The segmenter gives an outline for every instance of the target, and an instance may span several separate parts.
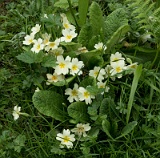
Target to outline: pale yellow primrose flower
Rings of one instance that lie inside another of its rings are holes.
[[[73,41],[71,40],[77,36],[77,33],[74,32],[76,31],[71,30],[73,31],[71,31],[67,29],[63,29],[62,32],[63,37],[59,38],[61,39],[61,41],[69,42]]]
[[[120,61],[113,62],[111,63],[112,69],[110,70],[111,76],[115,76],[114,75],[118,74],[117,78],[121,78],[122,76],[122,74],[119,74],[117,73],[121,73],[125,68],[125,64],[124,60],[118,60]]]
[[[94,47],[95,49],[100,50],[106,50],[108,48],[101,42],[100,42],[94,45]]]
[[[73,132],[80,137],[80,136],[84,135],[82,136],[85,137],[88,135],[85,133],[91,129],[91,127],[88,122],[87,124],[78,123],[76,126],[77,127],[71,130]]]
[[[43,43],[45,46],[49,44],[49,41],[51,37],[51,35],[47,33],[43,34],[42,33]]]
[[[62,56],[58,56],[57,59],[57,63],[56,61],[57,65],[55,68],[55,73],[59,74],[58,75],[62,74],[65,75],[69,73],[69,69],[71,66],[70,67],[71,63],[71,61],[70,63],[71,59],[68,55],[64,60],[64,57]]]
[[[27,35],[24,37],[25,39],[23,42],[24,45],[28,45],[33,44],[34,38],[34,34],[31,33],[30,35]]]
[[[80,101],[85,101],[86,104],[91,104],[92,103],[92,99],[93,99],[96,97],[92,95],[84,88],[83,87],[79,87],[79,91],[78,96]]]
[[[46,84],[49,85],[53,82],[56,82],[64,80],[64,75],[59,75],[56,73],[52,73],[54,74],[46,74],[48,80],[47,80]]]
[[[53,50],[57,49],[59,45],[60,41],[60,39],[57,39],[53,42],[49,42],[45,48],[45,52],[46,50],[48,52],[50,49]]]
[[[105,73],[106,75],[105,69],[102,68],[102,69],[99,67],[95,66],[94,69],[89,71],[89,76],[91,76],[95,78],[97,78],[98,81],[102,81],[104,78]]]
[[[37,24],[36,24],[34,28],[33,26],[31,30],[33,34],[35,34],[40,31],[40,29],[41,25]]]
[[[77,74],[77,75],[81,75],[82,73],[82,72],[81,68],[85,66],[84,65],[83,61],[78,61],[78,59],[77,58],[73,58],[71,64],[70,70],[70,74],[73,75],[73,76]]]
[[[105,91],[106,92],[108,92],[110,88],[107,86],[106,87],[106,82],[102,82],[101,80],[101,82],[97,82],[98,89],[99,88],[104,88],[104,92],[100,93],[103,95]]]
[[[73,142],[75,141],[75,137],[74,139],[75,135],[74,134],[70,134],[70,130],[69,129],[65,130],[64,128],[63,133],[58,133],[56,139],[60,141],[61,141],[60,147],[64,148],[62,147],[66,146],[68,148],[72,148],[73,146]]]
[[[34,40],[34,44],[32,48],[31,47],[31,51],[36,52],[34,53],[39,53],[40,50],[43,50],[44,46],[43,41],[40,37],[38,40]]]
[[[52,53],[56,56],[54,57],[62,56],[64,51],[62,47],[60,47],[56,49],[50,51],[50,53]]]
[[[75,99],[75,101],[79,101],[78,94],[78,84],[76,83],[75,82],[74,87],[73,89],[69,88],[68,87],[65,91],[65,95],[69,95],[69,97],[67,98],[71,104]]]
[[[14,118],[14,120],[17,120],[19,117],[21,109],[21,107],[15,106],[14,105],[14,110],[12,114]]]
[[[121,53],[117,52],[115,54],[111,54],[110,59],[110,66],[112,62],[118,62],[120,60],[125,60],[125,58],[123,58]]]

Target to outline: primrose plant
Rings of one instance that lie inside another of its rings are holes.
[[[29,34],[25,35],[23,43],[25,52],[17,56],[18,59],[29,64],[38,64],[47,69],[47,73],[43,74],[45,79],[36,89],[32,99],[35,107],[40,113],[53,118],[61,123],[63,127],[62,134],[57,126],[57,134],[55,137],[55,141],[59,142],[59,148],[66,148],[71,149],[76,141],[80,143],[84,141],[93,141],[96,136],[97,139],[100,129],[107,133],[104,126],[104,120],[106,120],[107,115],[103,109],[106,110],[114,91],[113,84],[124,77],[133,74],[137,67],[137,63],[132,63],[132,59],[128,58],[119,50],[112,53],[108,53],[110,46],[100,36],[99,32],[90,39],[86,45],[84,41],[87,39],[82,36],[85,31],[83,27],[79,31],[76,26],[70,22],[68,17],[63,13],[59,14],[46,15],[42,18],[43,24],[46,28],[40,24],[37,24],[29,30]],[[91,6],[90,12],[92,12],[92,8],[97,9],[101,12],[100,8],[95,1]],[[54,27],[53,31],[48,23],[46,22],[52,20],[53,20]],[[16,119],[20,116],[17,114]],[[92,23],[92,18],[89,19]],[[115,108],[117,111],[119,108]],[[92,14],[90,14],[91,18]]]

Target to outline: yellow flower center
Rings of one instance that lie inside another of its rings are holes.
[[[46,39],[44,40],[44,44],[46,44],[50,41],[47,39]]]
[[[60,63],[59,65],[61,69],[62,67],[62,69],[65,68],[65,64],[64,63]]]
[[[51,47],[51,48],[55,46],[55,43],[53,42],[48,45]]]
[[[68,136],[64,136],[63,140],[64,140],[65,143],[70,141],[70,138]]]
[[[85,91],[87,92],[84,92],[84,97],[87,98],[90,96],[89,92]]]
[[[33,43],[33,39],[31,39],[30,38],[29,43]]]
[[[136,65],[131,65],[130,67],[134,69],[136,68]]]
[[[66,23],[62,26],[64,26],[64,28],[68,29],[69,27],[70,26]]]
[[[95,78],[97,76],[99,72],[97,71],[95,71],[94,74]]]
[[[116,71],[117,73],[121,72],[122,68],[121,70],[121,67],[116,67]]]
[[[72,96],[77,96],[77,94],[78,94],[76,90],[72,90],[71,94],[72,92]]]
[[[114,61],[112,62],[120,60],[116,57],[112,60]]]
[[[84,131],[84,127],[78,127],[78,132],[80,133]]]
[[[78,69],[79,68],[75,65],[73,65],[72,67],[72,71],[73,69],[74,71]]]
[[[67,35],[66,38],[70,40],[71,38],[72,40],[72,36],[71,35]]]
[[[53,82],[55,80],[57,80],[57,76],[54,76],[53,74],[52,78]]]
[[[40,44],[38,44],[36,48],[38,49],[36,50],[40,50]]]

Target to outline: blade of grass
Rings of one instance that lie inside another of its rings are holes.
[[[127,125],[129,121],[129,120],[132,107],[135,93],[137,88],[138,82],[142,72],[142,65],[139,65],[136,69],[135,71],[133,80],[131,89],[128,103],[127,114],[126,119]]]

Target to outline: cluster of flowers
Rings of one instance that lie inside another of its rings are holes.
[[[73,143],[76,139],[75,140],[75,135],[78,135],[78,140],[79,138],[80,140],[81,136],[85,137],[88,135],[85,133],[91,129],[91,127],[88,122],[87,124],[78,123],[75,128],[74,127],[71,131],[68,129],[64,129],[62,133],[58,133],[56,139],[60,141],[61,141],[60,146],[62,148],[64,148],[66,146],[67,148],[71,148],[73,147]],[[75,134],[71,134],[72,131]]]

